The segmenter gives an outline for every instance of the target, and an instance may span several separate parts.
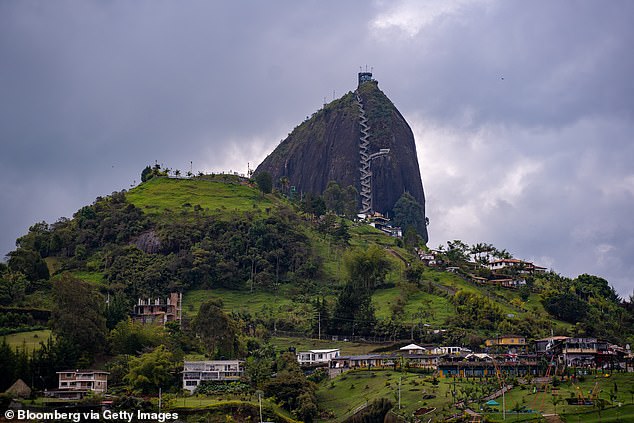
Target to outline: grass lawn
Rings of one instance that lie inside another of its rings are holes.
[[[1,338],[5,338],[10,347],[14,349],[20,349],[25,347],[26,351],[30,353],[35,350],[39,350],[40,346],[40,342],[45,342],[51,337],[51,330],[38,330],[34,331],[24,332],[7,335]]]
[[[66,273],[75,278],[91,284],[97,287],[105,286],[105,282],[103,273],[94,271],[78,270],[74,270],[72,271],[67,271]],[[61,278],[61,274],[57,274],[51,279],[56,280]]]
[[[342,374],[334,379],[323,382],[320,386],[317,395],[320,406],[333,412],[336,418],[317,421],[339,422],[353,415],[360,407],[378,398],[388,398],[395,406],[394,411],[410,417],[414,411],[422,407],[436,408],[437,410],[427,415],[435,421],[442,415],[452,414],[455,410],[448,404],[452,401],[449,395],[450,384],[441,382],[434,386],[430,375],[411,373],[404,373],[388,370],[356,370]],[[398,401],[399,383],[401,396],[401,409],[398,411]],[[423,399],[423,395],[433,395],[434,398]]]
[[[598,410],[592,409],[595,411],[587,411],[580,413],[572,413],[561,416],[564,421],[568,423],[575,423],[579,422],[588,423],[600,423],[619,422],[623,423],[628,422],[634,422],[634,405],[631,404],[619,406],[612,406],[601,411],[600,416]]]
[[[608,401],[616,383],[616,396],[614,403],[631,404],[631,395],[629,391],[634,385],[634,374],[616,373],[607,378],[600,374],[596,376],[586,376],[584,381],[573,383],[565,381],[559,385],[555,395],[550,392],[538,392],[534,395],[530,387],[523,389],[516,387],[506,395],[507,410],[511,409],[517,404],[525,405],[527,408],[548,414],[558,414],[564,416],[575,416],[573,420],[569,417],[567,421],[576,422],[577,416],[583,423],[590,414],[594,414],[598,419],[598,413],[595,407],[582,405],[571,405],[567,403],[566,398],[577,398],[578,392],[577,387],[583,392],[585,397],[590,397],[590,392],[596,385],[599,393],[598,397]],[[622,407],[622,413],[633,412],[634,408],[627,410]],[[553,403],[558,401],[553,398],[559,398],[558,405]],[[607,407],[612,407],[609,402]]]
[[[452,392],[454,388],[454,379],[440,378],[434,387],[431,376],[427,375],[386,370],[366,370],[351,371],[321,383],[317,395],[320,405],[334,413],[335,417],[326,421],[341,421],[350,416],[364,404],[380,397],[390,399],[397,409],[399,377],[401,379],[401,414],[410,418],[413,412],[421,407],[436,408],[429,416],[434,421],[440,421],[445,417],[461,411],[453,407]],[[609,378],[589,376],[584,381],[574,385],[568,382],[561,382],[557,396],[563,399],[576,394],[576,385],[587,394],[598,383],[599,397],[608,400],[616,382],[616,399],[608,404],[601,414],[600,418],[596,407],[571,405],[564,401],[554,405],[551,392],[540,392],[534,395],[530,386],[515,388],[505,395],[506,411],[506,419],[503,420],[502,410],[500,406],[485,414],[491,422],[526,422],[539,420],[542,414],[559,414],[565,422],[627,422],[634,421],[634,407],[632,403],[630,390],[634,385],[634,374],[614,374]],[[488,382],[476,379],[470,380],[462,379],[455,382],[456,391],[459,393],[469,389],[476,391]],[[511,411],[517,404],[538,412],[517,414]],[[468,407],[479,413],[481,406],[473,401]],[[422,399],[425,394],[434,394],[434,398]],[[502,404],[502,398],[498,397],[496,401]],[[497,385],[497,381],[493,380],[489,384]],[[616,406],[620,402],[622,407]]]
[[[133,188],[126,195],[126,199],[147,213],[158,214],[168,210],[175,212],[185,209],[193,209],[197,204],[203,209],[212,212],[217,210],[242,212],[249,211],[262,211],[273,206],[274,202],[272,195],[263,195],[255,188],[237,183],[229,183],[215,180],[154,178]]]
[[[193,316],[197,314],[201,304],[209,299],[218,298],[222,299],[224,304],[224,308],[227,312],[236,311],[247,311],[253,314],[262,311],[263,308],[271,308],[276,309],[280,306],[290,306],[293,301],[282,293],[278,293],[258,291],[253,292],[222,289],[214,289],[212,290],[195,290],[187,291],[183,296],[183,314]]]
[[[417,314],[423,314],[422,321],[427,324],[429,324],[435,327],[442,326],[448,317],[454,314],[454,307],[446,297],[439,296],[427,293],[423,291],[418,291],[408,296],[404,311],[403,322],[407,324],[421,321]],[[372,302],[376,311],[376,315],[378,319],[386,319],[390,317],[392,313],[391,308],[401,293],[401,289],[397,287],[393,288],[383,289],[376,290],[372,297]]]

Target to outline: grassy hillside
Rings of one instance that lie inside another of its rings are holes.
[[[380,246],[391,266],[383,284],[371,294],[377,322],[396,322],[402,325],[400,338],[413,329],[420,334],[424,327],[436,329],[460,326],[453,295],[460,291],[474,294],[494,304],[500,312],[486,331],[472,325],[468,332],[485,337],[503,319],[508,319],[511,331],[516,322],[530,318],[545,334],[552,328],[560,334],[572,329],[572,324],[555,320],[545,310],[539,293],[533,292],[521,301],[516,290],[477,285],[456,274],[427,266],[416,283],[407,282],[405,275],[409,265],[417,262],[419,258],[403,247],[401,241],[388,236],[366,224],[347,221],[349,239],[346,245],[318,227],[319,221],[298,211],[299,206],[276,194],[263,194],[244,179],[231,175],[209,175],[190,179],[156,177],[135,187],[120,198],[104,199],[82,209],[64,229],[72,235],[67,238],[75,241],[66,249],[72,253],[49,255],[45,260],[53,279],[59,278],[63,270],[104,292],[127,287],[132,298],[135,294],[130,287],[156,291],[148,295],[160,295],[171,286],[184,287],[184,315],[194,317],[203,301],[213,298],[222,298],[226,310],[249,314],[279,330],[304,331],[315,325],[316,319],[312,301],[324,298],[332,312],[340,289],[348,278],[343,258],[349,250]],[[140,253],[129,247],[139,234],[152,231],[167,243],[160,254]],[[24,306],[50,307],[50,291],[42,290],[25,296]],[[279,234],[297,230],[292,249],[280,235],[271,243],[273,229],[279,228]],[[284,271],[279,271],[280,261],[299,249],[304,249],[303,254],[286,261]],[[110,233],[113,229],[127,232],[125,237]],[[255,268],[256,281],[250,281],[251,265]],[[141,210],[130,211],[125,200]],[[222,282],[228,275],[233,275],[233,280]],[[102,223],[112,216],[113,224]],[[89,238],[81,244],[75,239]],[[191,279],[184,282],[183,274]],[[149,267],[151,274],[144,273]]]
[[[262,211],[273,206],[272,197],[262,195],[257,189],[239,181],[236,177],[228,175],[218,175],[210,179],[188,179],[154,178],[130,190],[126,195],[127,200],[147,213],[157,215],[166,211],[177,212],[184,209],[190,209],[198,206],[208,213],[227,213],[251,211]]]
[[[12,334],[0,337],[0,341],[3,337],[7,341],[8,345],[14,349],[21,349],[23,348],[29,353],[35,350],[39,350],[41,341],[42,342],[46,343],[51,336],[51,331],[46,329],[44,330],[39,330]]]
[[[404,416],[411,416],[413,412],[421,408],[435,409],[423,420],[439,421],[462,410],[453,407],[452,391],[457,392],[459,396],[464,392],[475,392],[476,396],[489,390],[495,391],[499,386],[497,380],[436,379],[429,375],[388,370],[368,369],[348,372],[320,384],[317,394],[320,405],[332,413],[332,417],[318,420],[325,422],[340,422],[349,417],[365,404],[379,398],[388,398],[395,406],[394,411]],[[577,383],[563,382],[554,396],[551,391],[533,393],[529,386],[517,386],[505,395],[507,414],[503,421],[501,406],[491,407],[482,412],[490,422],[514,422],[541,421],[541,414],[560,414],[564,420],[572,422],[627,421],[634,417],[634,407],[629,390],[634,382],[634,376],[630,374],[614,374],[607,378],[602,375],[588,377],[584,380]],[[616,394],[599,417],[599,410],[592,406],[569,405],[564,399],[577,397],[578,388],[586,393],[593,389],[596,383],[599,397],[607,400],[616,385]],[[533,412],[516,414],[512,411],[522,407]],[[480,403],[470,403],[471,408],[479,411]],[[401,409],[398,409],[399,386]],[[502,405],[502,398],[498,396],[497,401]]]

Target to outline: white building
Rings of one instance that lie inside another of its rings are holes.
[[[456,355],[462,353],[469,353],[473,352],[470,349],[462,347],[458,347],[454,346],[455,347],[435,347],[429,352],[432,354],[445,354]]]
[[[403,352],[411,355],[412,354],[423,354],[425,350],[426,349],[413,343],[406,346],[400,348],[400,351],[404,351]]]
[[[297,353],[297,359],[300,365],[325,364],[330,363],[330,361],[340,356],[340,349],[314,349],[316,350],[311,350]]]
[[[244,374],[244,360],[221,360],[199,361],[185,361],[183,372],[183,389],[193,393],[196,388],[204,381],[238,381]]]

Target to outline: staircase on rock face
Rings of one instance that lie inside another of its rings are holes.
[[[371,178],[370,163],[370,157],[368,153],[369,139],[370,136],[369,131],[370,129],[361,98],[357,92],[356,97],[359,108],[359,114],[361,133],[359,141],[360,165],[360,181],[361,189],[360,193],[362,206],[360,212],[366,214],[371,212],[372,206]]]

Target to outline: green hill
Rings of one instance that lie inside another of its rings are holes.
[[[530,279],[532,291],[520,293],[516,290],[474,284],[467,279],[468,264],[454,263],[467,269],[461,275],[419,265],[416,255],[399,240],[388,236],[368,225],[340,219],[333,215],[318,217],[304,211],[306,204],[275,194],[263,194],[248,180],[234,175],[208,175],[189,179],[155,177],[124,193],[115,193],[79,210],[70,220],[34,225],[28,234],[18,240],[20,247],[14,254],[18,256],[32,250],[46,261],[53,281],[64,272],[90,283],[106,295],[119,296],[129,308],[137,297],[160,297],[174,290],[184,292],[184,314],[193,318],[202,302],[212,298],[222,299],[226,310],[248,314],[257,323],[271,329],[303,333],[314,332],[321,321],[315,317],[315,301],[322,301],[324,310],[322,333],[337,332],[338,323],[334,315],[339,293],[351,276],[347,270],[346,257],[371,247],[381,249],[388,269],[370,292],[375,324],[372,334],[404,340],[415,334],[428,340],[439,340],[424,334],[436,329],[450,330],[454,339],[477,345],[484,337],[501,332],[515,332],[531,337],[546,335],[552,330],[558,333],[573,332],[579,328],[548,313],[544,306],[543,293],[552,293],[561,277],[542,276]],[[45,284],[39,289],[28,290],[7,302],[16,305],[45,307],[51,305]],[[406,274],[411,264],[422,268],[414,279]]]
[[[533,340],[551,333],[597,337],[620,343],[633,342],[634,311],[630,302],[621,301],[606,280],[586,274],[570,280],[554,273],[526,274],[510,271],[506,276],[526,280],[519,290],[472,282],[491,275],[489,270],[468,260],[469,255],[483,248],[452,241],[436,256],[444,264],[425,267],[413,247],[425,248],[417,237],[393,238],[365,223],[352,221],[329,212],[323,199],[311,195],[290,199],[278,192],[263,194],[250,180],[230,175],[209,175],[187,179],[153,177],[127,192],[114,193],[80,209],[69,219],[34,224],[18,242],[6,265],[0,264],[0,325],[7,336],[0,340],[0,391],[18,379],[33,380],[37,389],[56,387],[56,370],[94,366],[108,369],[113,392],[155,396],[161,387],[167,408],[188,410],[204,403],[220,416],[233,413],[231,406],[252,407],[255,392],[264,392],[267,407],[277,401],[289,416],[315,416],[317,408],[322,415],[317,421],[341,421],[372,400],[395,400],[400,385],[404,414],[423,408],[435,408],[434,417],[446,417],[458,412],[451,399],[457,381],[436,381],[432,374],[376,369],[341,374],[331,379],[310,375],[317,385],[308,384],[293,355],[281,354],[289,349],[340,348],[343,356],[393,350],[408,342],[466,346],[479,350],[487,337],[513,333]],[[192,399],[172,396],[180,391],[183,360],[207,357],[247,357],[248,381],[209,387],[207,393]],[[182,325],[150,326],[127,320],[137,300],[165,298],[172,292],[183,292]],[[497,381],[458,380],[458,393],[496,388]],[[532,391],[521,385],[508,394],[515,409],[531,399]],[[594,411],[559,405],[569,415],[594,418]],[[632,379],[615,378],[603,383],[605,390],[627,385]],[[164,373],[152,384],[144,371]],[[517,416],[510,421],[538,420],[538,415]],[[620,388],[617,395],[620,402],[630,393]],[[567,396],[577,388],[566,381]],[[48,323],[52,330],[32,332]],[[493,410],[487,418],[500,420]]]
[[[154,215],[160,215],[166,212],[177,212],[198,206],[206,213],[221,214],[239,213],[255,210],[259,212],[271,207],[278,202],[274,198],[263,196],[258,190],[236,176],[230,175],[216,175],[194,179],[153,178],[131,189],[126,195],[127,200],[146,213]]]

